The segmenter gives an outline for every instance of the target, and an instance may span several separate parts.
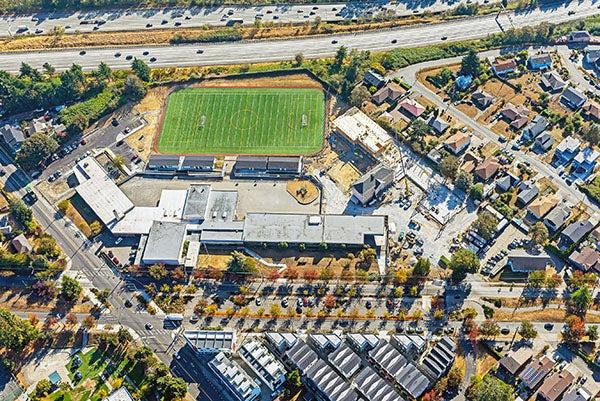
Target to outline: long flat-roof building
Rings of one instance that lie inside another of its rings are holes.
[[[351,142],[360,146],[373,156],[380,156],[385,150],[393,141],[392,137],[378,124],[357,108],[353,107],[334,121],[333,125],[337,131]]]
[[[202,354],[219,352],[230,353],[236,350],[236,335],[234,331],[195,330],[188,330],[183,333],[183,336],[187,344],[196,352]]]
[[[76,178],[79,184],[76,188],[76,191],[97,216],[104,225],[109,225],[123,218],[127,212],[133,209],[134,205],[120,189],[96,160],[95,158],[88,156],[83,159],[76,164],[73,170]]]
[[[251,367],[254,372],[264,383],[270,390],[273,397],[282,391],[284,383],[286,379],[285,375],[286,371],[284,367],[267,348],[256,340],[251,340],[241,346],[238,352],[239,356]]]
[[[216,376],[235,398],[240,401],[252,401],[256,400],[260,397],[261,393],[259,385],[240,367],[238,363],[228,358],[223,352],[219,352],[208,364],[210,369],[214,372]]]
[[[182,254],[186,229],[186,224],[179,222],[168,222],[154,221],[150,230],[142,258],[142,262],[147,265],[155,264],[176,265],[181,265],[184,259]]]

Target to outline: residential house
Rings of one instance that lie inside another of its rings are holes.
[[[524,368],[531,360],[534,354],[532,349],[528,347],[521,347],[516,350],[512,350],[502,357],[499,362],[499,366],[500,370],[504,372],[503,378],[507,378],[514,379]]]
[[[297,335],[293,333],[277,332],[269,332],[265,334],[265,336],[269,343],[278,355],[282,355],[294,345],[298,340]]]
[[[364,352],[375,348],[381,339],[379,336],[372,334],[364,333],[366,334],[356,333],[347,334],[346,338],[351,346],[359,352]]]
[[[541,115],[536,115],[531,122],[527,124],[523,130],[522,137],[523,141],[529,141],[534,139],[543,132],[545,131],[549,124],[548,119]]]
[[[561,232],[559,246],[560,244],[561,249],[565,249],[572,245],[577,243],[583,239],[594,227],[592,222],[588,220],[579,220],[581,221],[576,221],[570,224]]]
[[[508,191],[511,188],[519,184],[521,181],[519,177],[509,171],[507,174],[500,178],[496,180],[496,187],[499,191],[504,192]]]
[[[313,344],[318,350],[324,353],[329,353],[335,350],[342,344],[343,340],[337,335],[332,333],[330,334],[312,333],[307,338],[309,343]]]
[[[573,110],[577,110],[583,106],[587,100],[587,97],[580,91],[574,88],[575,87],[568,86],[561,95],[561,102],[569,108]]]
[[[586,401],[590,400],[593,396],[587,391],[589,390],[582,388],[584,387],[580,387],[578,388],[574,388],[564,394],[562,401]]]
[[[399,103],[398,108],[406,115],[412,119],[417,118],[422,115],[425,111],[425,107],[424,107],[416,101],[408,98]]]
[[[447,336],[444,336],[436,343],[424,357],[422,361],[422,368],[428,372],[430,377],[437,380],[446,373],[454,361],[456,354],[456,345],[453,339]]]
[[[352,186],[352,195],[360,204],[365,205],[372,201],[373,199],[377,198],[393,183],[394,177],[394,170],[380,164],[357,180]]]
[[[578,154],[581,143],[580,141],[572,136],[568,136],[561,141],[555,149],[554,158],[557,165],[565,165],[571,162],[575,157]]]
[[[539,194],[539,189],[533,182],[529,181],[524,181],[519,186],[519,192],[517,196],[517,200],[516,205],[523,208],[533,201]]]
[[[521,105],[517,107],[511,103],[507,103],[504,107],[500,112],[502,117],[508,122],[513,129],[520,129],[527,124],[528,120],[529,110]]]
[[[534,145],[534,147],[542,152],[546,152],[551,149],[551,148],[555,142],[555,138],[546,131],[541,134],[535,138]]]
[[[586,44],[590,42],[592,38],[592,37],[588,31],[582,31],[584,30],[580,31],[574,31],[570,33],[567,37],[567,41],[570,43],[577,44]]]
[[[391,104],[393,103],[406,93],[406,90],[399,85],[393,82],[389,82],[384,86],[373,94],[372,100],[376,105],[380,105],[387,102],[387,103]]]
[[[585,272],[591,271],[600,272],[600,252],[592,247],[584,247],[580,250],[575,250],[569,257],[569,261],[576,267],[581,270]]]
[[[357,371],[359,371],[362,365],[360,356],[351,348],[348,344],[344,343],[333,352],[328,355],[328,359],[331,364],[344,378],[348,379],[355,375]]]
[[[364,85],[368,87],[374,87],[378,89],[382,87],[386,84],[386,81],[384,77],[378,73],[372,70],[370,70],[365,73],[363,80]]]
[[[494,101],[494,97],[485,91],[477,90],[472,95],[472,99],[475,105],[481,109],[485,109],[490,106],[493,102]]]
[[[471,141],[471,137],[469,134],[462,132],[458,132],[450,137],[444,142],[444,147],[453,154],[455,155],[459,154],[469,146]]]
[[[427,340],[420,335],[416,334],[396,334],[391,337],[391,343],[395,345],[399,349],[402,354],[411,359],[415,359],[422,355],[427,345]]]
[[[600,123],[600,104],[592,100],[590,100],[583,106],[582,111],[582,115],[588,119]]]
[[[504,76],[517,70],[517,64],[515,60],[511,58],[512,59],[499,59],[497,58],[491,63],[492,69],[496,75],[500,76]]]
[[[378,374],[375,370],[370,367],[366,367],[358,373],[354,380],[357,390],[366,400],[381,401],[404,401],[404,398],[400,396],[392,386]]]
[[[20,234],[11,240],[11,244],[15,250],[19,253],[28,253],[32,252],[33,248],[31,244],[26,237],[22,234]]]
[[[531,361],[519,375],[518,377],[525,386],[531,390],[535,390],[545,377],[551,372],[554,365],[554,361],[550,357],[543,355],[544,356],[533,358]]]
[[[600,153],[594,149],[590,145],[582,150],[580,150],[573,160],[572,166],[571,173],[578,178],[585,180],[592,174],[596,165],[597,161],[600,156]]]
[[[561,199],[558,195],[552,193],[544,196],[539,197],[531,202],[527,209],[528,213],[532,216],[537,220],[540,220],[546,216],[551,210],[555,208]]]
[[[6,214],[1,215],[0,220],[0,232],[4,235],[8,235],[12,233],[12,227],[10,223],[9,215],[8,213]]]
[[[21,145],[25,140],[25,136],[22,130],[17,126],[6,124],[0,128],[0,135],[4,144],[13,155],[20,149]]]
[[[44,117],[41,117],[36,119],[30,120],[27,125],[28,136],[31,136],[35,134],[44,134],[49,132],[51,126]]]
[[[585,51],[585,62],[592,64],[596,63],[597,60],[600,59],[600,46],[589,46]]]
[[[319,360],[318,354],[307,344],[302,339],[298,339],[291,348],[285,352],[285,358],[286,364],[298,370],[302,375]]]
[[[315,394],[316,400],[321,401],[357,401],[358,395],[353,387],[349,386],[345,380],[333,370],[329,364],[320,358],[305,372],[305,382],[308,388]]]
[[[500,167],[500,163],[498,161],[495,157],[490,157],[485,159],[482,163],[475,168],[474,172],[477,177],[483,181],[486,182],[493,178],[498,171]]]
[[[133,397],[129,391],[125,386],[123,386],[114,391],[109,395],[101,401],[134,401]]]
[[[567,205],[563,205],[553,209],[544,219],[544,223],[548,229],[551,234],[559,230],[568,219],[571,215],[571,210]]]
[[[563,370],[555,373],[545,380],[539,390],[537,396],[538,400],[543,401],[558,401],[576,378],[567,370]]]
[[[430,116],[432,117],[428,120],[428,124],[436,133],[436,134],[440,135],[448,129],[450,125],[447,122],[440,118],[435,116]]]
[[[551,68],[552,64],[552,58],[550,54],[546,53],[541,53],[535,55],[529,56],[527,63],[530,69],[535,70],[542,70]]]
[[[474,78],[470,75],[461,75],[456,78],[455,82],[455,86],[459,91],[463,91],[469,88]]]
[[[525,273],[529,273],[535,271],[544,271],[549,266],[553,266],[553,261],[547,253],[543,252],[536,254],[530,254],[523,250],[515,250],[508,254],[507,266],[514,272]]]
[[[472,173],[475,169],[477,165],[481,163],[482,159],[473,153],[474,152],[467,151],[464,156],[463,159],[463,163],[460,168],[461,168],[461,170],[467,173]]]
[[[397,372],[407,364],[407,359],[392,345],[385,340],[381,340],[368,354],[368,360],[381,374],[385,378],[391,381],[393,381]]]
[[[283,385],[286,380],[286,370],[279,360],[261,343],[256,340],[251,340],[243,345],[239,350],[238,354],[251,369],[260,380],[268,387],[273,398],[283,390]]]
[[[418,399],[432,384],[431,380],[421,371],[418,368],[414,362],[410,362],[401,369],[396,375],[395,379],[404,392],[405,392],[413,399]]]
[[[261,394],[260,386],[247,374],[237,362],[229,358],[222,352],[221,352],[208,362],[209,368],[215,375],[223,386],[233,395],[235,400],[240,401],[254,401],[259,399]]]
[[[550,71],[543,74],[541,78],[541,84],[543,89],[551,93],[555,93],[563,90],[567,84],[556,71]]]

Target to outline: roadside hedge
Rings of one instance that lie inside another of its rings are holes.
[[[174,35],[170,42],[174,44],[183,43],[199,43],[222,42],[229,42],[242,40],[243,36],[241,30],[237,28],[225,28],[214,31],[205,32],[198,34],[186,34],[182,33]]]
[[[59,115],[62,123],[66,126],[69,133],[74,134],[82,131],[90,125],[90,123],[98,119],[104,115],[115,110],[126,101],[125,100],[120,89],[115,86],[109,86],[97,95],[87,100],[73,105],[61,110]]]

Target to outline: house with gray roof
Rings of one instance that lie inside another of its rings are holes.
[[[569,86],[563,92],[561,96],[561,102],[569,108],[573,110],[577,110],[583,106],[587,100],[587,96],[585,96],[582,92],[578,90],[573,87]]]
[[[563,90],[567,84],[556,71],[550,71],[543,74],[540,83],[544,90],[550,93],[558,92]]]
[[[0,128],[0,136],[5,146],[10,153],[14,155],[20,149],[21,145],[25,140],[25,136],[22,130],[18,126],[6,124]]]
[[[519,186],[519,192],[517,196],[517,205],[520,207],[525,207],[535,199],[539,194],[539,189],[536,184],[530,181],[524,181]]]
[[[150,156],[146,169],[150,170],[159,171],[175,171],[179,170],[181,160],[181,156],[177,155],[166,155],[156,154]]]
[[[285,353],[285,358],[291,366],[299,370],[300,373],[303,374],[320,359],[317,354],[308,344],[299,338],[294,345]]]
[[[394,170],[387,167],[381,164],[380,164],[373,169],[359,178],[352,186],[352,195],[360,204],[365,205],[372,201],[373,199],[377,198],[393,183],[394,177]]]
[[[231,359],[221,351],[213,359],[208,362],[208,366],[218,379],[233,396],[236,401],[254,401],[259,399],[261,394],[260,386],[245,372],[237,362]]]
[[[381,340],[375,348],[368,352],[368,361],[374,366],[387,378],[391,381],[395,380],[395,376],[398,371],[408,363],[407,359],[392,345],[385,340]]]
[[[472,99],[475,104],[481,109],[485,109],[490,106],[493,102],[494,101],[494,97],[485,91],[477,90],[472,95]]]
[[[358,395],[354,389],[340,376],[333,370],[328,363],[320,359],[305,371],[305,382],[308,388],[314,392],[318,400],[331,401],[357,401]]]
[[[573,244],[575,244],[582,240],[594,227],[591,221],[587,220],[580,220],[574,222],[570,224],[560,233],[559,249],[566,249]]]
[[[541,115],[536,115],[531,122],[528,123],[523,130],[522,137],[523,141],[529,141],[534,139],[543,132],[544,132],[549,125],[548,119]]]
[[[234,350],[236,345],[236,336],[235,332],[231,331],[201,330],[188,330],[183,332],[183,337],[187,344],[198,354],[209,354],[222,352],[228,354]]]
[[[440,118],[435,116],[431,116],[427,122],[430,127],[434,130],[437,135],[440,135],[448,129],[450,125],[447,122]]]
[[[334,366],[343,377],[347,379],[351,378],[361,367],[361,359],[359,355],[355,353],[349,345],[344,343],[333,352],[328,355],[328,359],[332,366]]]
[[[454,361],[456,354],[456,344],[450,337],[444,336],[435,344],[425,356],[422,362],[423,368],[428,372],[432,379],[436,380],[443,376],[448,370]]]
[[[532,254],[522,250],[515,250],[508,254],[508,258],[507,265],[513,272],[528,273],[535,271],[544,271],[548,266],[552,266],[553,262],[549,255],[545,252],[542,252],[538,254]]]
[[[286,371],[284,367],[266,347],[256,340],[251,340],[240,347],[238,354],[253,371],[255,374],[269,389],[273,398],[283,390],[283,385],[286,379]]]
[[[402,389],[404,391],[411,397],[415,399],[419,398],[432,384],[431,380],[422,372],[417,367],[414,362],[410,362],[401,369],[396,375],[395,379]]]
[[[370,367],[366,367],[361,371],[359,372],[354,381],[356,388],[361,395],[367,400],[376,401],[405,401],[388,382],[381,377],[375,370]]]
[[[386,80],[383,76],[376,72],[372,70],[370,70],[365,73],[363,80],[364,85],[368,87],[372,86],[378,89],[382,87],[386,84]]]
[[[544,132],[535,138],[534,144],[534,148],[539,150],[542,152],[546,152],[552,147],[555,142],[555,138],[546,131],[544,131]]]
[[[543,222],[551,233],[558,231],[569,218],[571,215],[571,208],[565,205],[555,208],[547,214]]]

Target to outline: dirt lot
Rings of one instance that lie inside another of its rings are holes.
[[[318,198],[320,194],[319,190],[315,184],[308,180],[295,180],[287,182],[287,189],[288,193],[294,197],[300,204],[309,204],[313,202]]]
[[[350,163],[345,162],[338,160],[329,168],[328,174],[333,181],[346,193],[350,190],[351,186],[361,175],[360,171]]]
[[[322,86],[316,81],[312,79],[306,74],[299,73],[276,77],[254,77],[256,78],[241,77],[221,78],[204,80],[192,86],[195,87],[204,87],[208,86],[213,87],[230,87],[232,86],[245,88],[260,87],[288,87],[292,86],[311,87],[322,89]]]
[[[92,304],[90,303],[76,304],[70,310],[61,302],[54,300],[49,302],[36,296],[29,290],[22,290],[11,288],[6,288],[0,287],[0,307],[9,310],[22,311],[27,312],[35,310],[36,311],[50,311],[55,310],[60,311],[64,314],[66,312],[83,313],[87,313],[91,310]]]

